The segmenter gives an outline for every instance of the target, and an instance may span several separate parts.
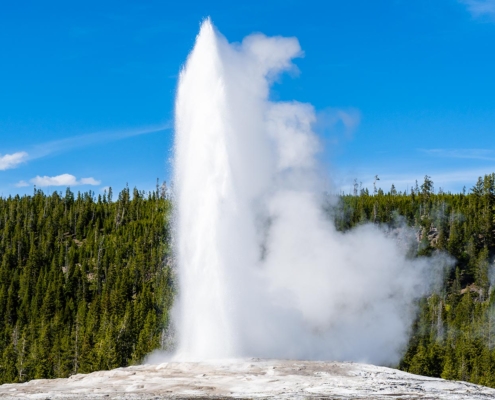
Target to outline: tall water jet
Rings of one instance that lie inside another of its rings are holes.
[[[181,323],[181,349],[187,356],[200,357],[232,355],[234,344],[229,316],[225,258],[220,247],[226,233],[226,223],[235,216],[236,197],[232,198],[234,182],[228,150],[228,102],[218,41],[210,21],[205,21],[202,26],[195,48],[188,60],[187,69],[181,73],[176,106],[176,155],[175,172],[176,198],[178,207],[177,230],[177,253],[181,268],[181,280],[180,297],[184,311]],[[232,214],[226,216],[222,211]]]
[[[183,359],[223,358],[245,356],[292,358],[366,360],[377,363],[396,363],[406,343],[415,308],[414,301],[429,291],[426,278],[432,270],[432,265],[424,259],[408,260],[397,243],[374,226],[366,226],[345,234],[337,232],[321,206],[322,194],[327,188],[315,157],[321,147],[312,129],[316,114],[310,104],[275,102],[269,100],[269,87],[278,74],[294,67],[291,60],[302,54],[296,38],[266,37],[260,34],[249,36],[239,44],[231,44],[206,20],[202,25],[194,47],[180,76],[176,102],[174,174],[175,224],[174,245],[179,274],[179,294],[175,312],[178,337],[177,357]]]

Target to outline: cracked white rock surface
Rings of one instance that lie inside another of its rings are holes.
[[[449,381],[415,375],[392,369],[365,364],[353,363],[277,360],[242,359],[201,362],[169,362],[157,365],[144,365],[72,376],[66,379],[36,380],[21,384],[6,384],[0,386],[0,399],[133,399],[238,398],[261,399],[265,398],[288,399],[309,399],[313,398],[346,399],[473,399],[495,399],[495,389],[458,381]]]

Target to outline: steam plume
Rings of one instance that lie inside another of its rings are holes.
[[[315,122],[315,111],[311,105],[294,102],[274,102],[269,100],[270,83],[281,73],[294,67],[291,60],[302,53],[296,38],[269,37],[259,34],[248,36],[239,44],[231,44],[206,20],[202,25],[194,47],[180,76],[176,105],[174,177],[176,209],[175,224],[175,250],[179,273],[179,297],[175,311],[175,323],[178,334],[177,358],[197,360],[212,358],[255,356],[273,358],[338,359],[388,363],[397,362],[406,343],[414,312],[414,301],[430,290],[425,283],[432,267],[425,259],[409,260],[396,242],[374,226],[368,225],[344,234],[337,231],[322,210],[322,192],[328,188],[316,161],[320,146],[312,127]]]

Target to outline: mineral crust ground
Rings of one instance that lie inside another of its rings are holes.
[[[78,374],[66,379],[36,380],[20,384],[5,384],[0,386],[0,399],[378,399],[471,399],[495,399],[495,389],[458,381],[451,381],[414,375],[393,369],[365,364],[353,363],[252,359],[238,359],[203,362],[168,362],[156,365],[144,365],[86,374]]]

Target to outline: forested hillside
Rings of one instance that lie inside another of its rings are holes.
[[[35,378],[65,377],[75,373],[106,369],[137,363],[149,352],[160,345],[167,322],[167,311],[172,298],[170,270],[165,262],[168,251],[168,234],[166,222],[170,211],[170,203],[160,191],[146,195],[136,190],[132,194],[126,187],[113,202],[111,193],[95,198],[94,193],[74,194],[68,189],[64,195],[56,192],[49,196],[36,189],[33,196],[15,197],[0,200],[0,382],[20,382]]]
[[[112,193],[96,196],[92,193],[74,194],[70,191],[48,195],[38,190],[31,196],[0,198],[0,382],[20,382],[35,378],[65,377],[75,373],[106,369],[138,363],[150,350],[163,346],[173,292],[173,276],[168,261],[170,255],[168,223],[171,210],[171,202],[162,190],[147,194],[126,188],[113,200]],[[466,193],[455,194],[435,192],[430,178],[407,193],[399,193],[392,187],[389,192],[360,190],[357,184],[353,194],[341,196],[338,206],[329,209],[339,231],[369,222],[394,226],[406,224],[415,229],[417,240],[412,243],[414,255],[428,256],[436,251],[451,253],[457,264],[446,277],[443,289],[422,301],[409,346],[399,367],[410,372],[453,379],[461,379],[495,387],[495,299],[492,261],[495,254],[495,174],[483,177]]]
[[[401,369],[418,374],[468,381],[495,387],[495,303],[493,258],[495,254],[495,173],[479,179],[469,193],[449,194],[440,192],[434,195],[433,182],[427,176],[421,186],[416,185],[409,194],[399,193],[392,187],[389,194],[379,190],[371,195],[365,190],[358,193],[357,186],[353,195],[342,196],[340,206],[336,216],[337,227],[343,231],[368,221],[382,224],[395,225],[405,222],[416,230],[417,239],[414,250],[419,255],[427,256],[436,251],[448,252],[455,258],[456,264],[446,279],[443,289],[421,302],[421,312],[414,326],[414,331],[407,351],[400,365]]]

